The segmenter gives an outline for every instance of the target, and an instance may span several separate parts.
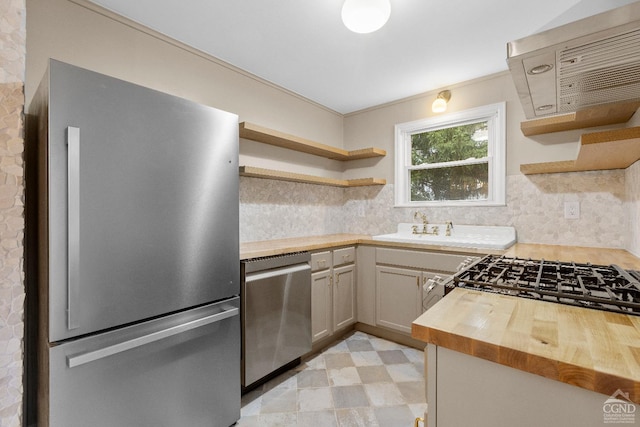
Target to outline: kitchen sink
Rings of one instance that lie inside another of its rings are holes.
[[[373,240],[406,243],[445,246],[478,248],[499,249],[506,249],[516,243],[516,231],[514,227],[496,226],[454,225],[450,232],[449,236],[446,235],[447,224],[428,224],[427,229],[430,233],[437,228],[437,232],[433,234],[419,234],[423,229],[423,225],[414,223],[400,223],[396,233],[387,234],[372,236]],[[414,227],[417,227],[418,235],[413,232]]]

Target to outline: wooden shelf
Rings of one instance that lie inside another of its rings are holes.
[[[522,164],[519,169],[524,175],[551,173],[573,172],[599,170],[623,169],[628,167],[640,159],[640,127],[627,128],[591,133],[582,135],[580,142],[580,150],[576,160],[527,164]]]
[[[349,151],[316,142],[266,128],[247,122],[241,122],[239,125],[239,131],[240,137],[288,149],[319,156],[331,159],[345,161],[386,156],[386,151],[379,148],[366,148],[357,150]]]
[[[386,180],[377,178],[367,178],[347,180],[343,180],[310,175],[293,173],[282,171],[246,166],[240,166],[240,175],[243,176],[303,183],[340,187],[356,187],[361,186],[386,185]]]
[[[522,133],[526,136],[530,136],[577,129],[614,124],[623,123],[627,122],[640,107],[640,102],[631,102],[598,106],[568,114],[559,115],[553,116],[521,122],[521,127]]]

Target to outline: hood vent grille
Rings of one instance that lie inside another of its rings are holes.
[[[589,44],[560,51],[558,75],[560,91],[559,96],[559,112],[563,113],[575,111],[582,108],[605,103],[625,101],[630,98],[640,98],[640,29],[628,33],[619,35]]]
[[[568,113],[603,104],[640,100],[640,1],[630,5],[514,42],[508,44],[509,57],[508,63],[527,117],[531,118],[560,113]],[[545,44],[544,41],[552,41],[556,44]],[[608,29],[597,28],[609,24]],[[593,33],[586,32],[591,28]],[[626,22],[620,23],[621,18]]]

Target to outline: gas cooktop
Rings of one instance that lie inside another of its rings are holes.
[[[493,255],[488,255],[453,276],[447,285],[447,292],[456,287],[461,287],[546,301],[628,314],[640,315],[640,272],[623,269],[615,265],[609,266],[516,258]]]

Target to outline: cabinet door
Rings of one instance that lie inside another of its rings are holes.
[[[356,306],[355,283],[355,264],[350,264],[338,268],[334,268],[333,304],[334,324],[334,331],[345,326],[355,323],[356,319]]]
[[[312,342],[328,336],[332,333],[332,319],[331,312],[332,308],[331,275],[331,270],[323,270],[312,274],[312,294],[311,298],[312,304],[312,319],[311,323],[312,333]]]
[[[376,324],[406,333],[411,333],[411,323],[421,314],[422,299],[421,294],[422,275],[421,271],[407,269],[377,266],[376,271]]]

